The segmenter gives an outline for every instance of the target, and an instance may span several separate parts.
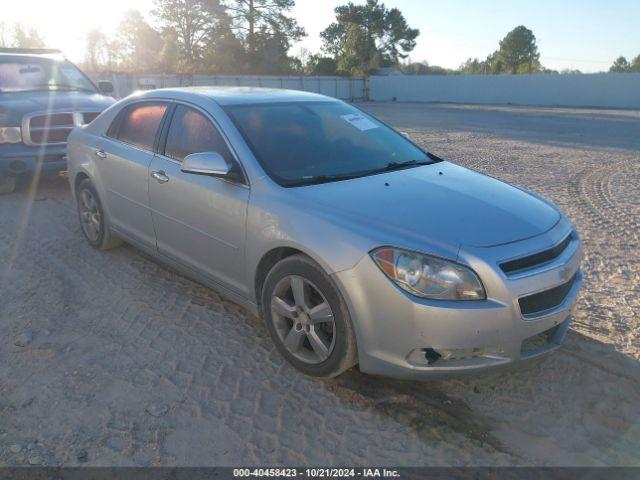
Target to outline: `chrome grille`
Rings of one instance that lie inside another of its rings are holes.
[[[24,143],[31,146],[54,145],[58,145],[65,144],[70,133],[73,128],[89,123],[101,112],[43,112],[26,116],[23,120],[22,130]]]
[[[66,125],[73,126],[74,122],[73,113],[57,113],[49,115],[41,115],[33,116],[30,121],[30,126],[32,129],[41,128],[45,128],[48,126],[64,126]]]

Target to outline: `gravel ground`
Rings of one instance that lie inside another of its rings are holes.
[[[404,131],[436,154],[544,194],[559,205],[576,224],[585,244],[585,282],[576,317],[564,347],[552,356],[509,372],[472,378],[422,383],[402,382],[370,377],[353,370],[333,381],[310,380],[297,373],[280,359],[259,319],[207,289],[153,262],[128,245],[106,253],[94,250],[83,240],[65,178],[45,177],[37,190],[0,196],[0,464],[93,465],[373,464],[384,465],[640,465],[640,112],[409,104],[364,104],[364,108]]]

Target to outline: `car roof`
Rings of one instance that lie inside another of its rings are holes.
[[[64,56],[60,51],[43,49],[39,50],[35,49],[22,49],[0,48],[0,57],[6,59],[44,59],[54,61],[63,61],[67,59]]]
[[[310,92],[283,89],[252,87],[209,86],[205,87],[192,87],[170,88],[146,91],[140,95],[144,97],[148,96],[187,100],[197,97],[205,97],[210,99],[223,106],[263,103],[297,102],[302,101],[338,101],[334,98]]]

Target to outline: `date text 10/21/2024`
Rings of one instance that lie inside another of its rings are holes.
[[[232,470],[234,478],[249,477],[289,477],[293,478],[298,477],[315,478],[400,478],[398,470],[383,468],[307,468],[303,469],[291,468],[241,468]]]

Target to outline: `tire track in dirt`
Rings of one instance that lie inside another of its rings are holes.
[[[572,182],[573,192],[587,210],[592,220],[599,226],[606,225],[625,235],[630,235],[632,240],[636,240],[633,235],[637,236],[640,229],[640,171],[640,160],[635,162],[625,160],[604,165],[598,168],[584,170],[574,178]],[[619,181],[619,177],[623,177],[623,184],[628,187],[627,194],[635,198],[635,209],[633,200],[629,204],[621,203],[622,198],[615,198],[612,192],[612,181],[615,179]]]

